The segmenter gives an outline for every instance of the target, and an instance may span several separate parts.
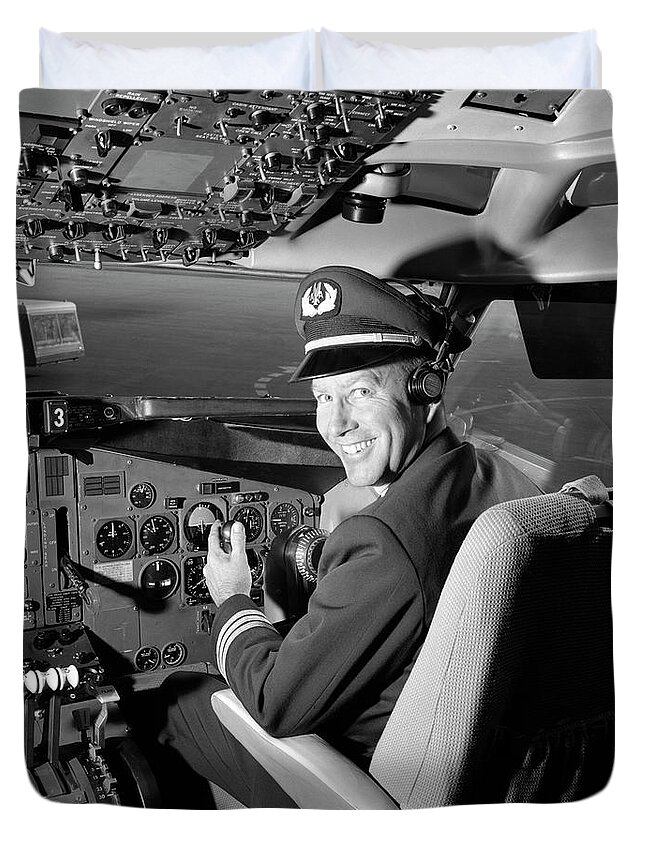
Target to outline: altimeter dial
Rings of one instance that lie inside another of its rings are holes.
[[[133,541],[133,532],[128,523],[120,519],[113,519],[99,526],[96,536],[96,547],[100,554],[109,559],[117,559],[124,556],[128,552],[132,545]]]
[[[156,554],[161,553],[169,549],[173,542],[175,537],[175,531],[174,526],[171,520],[165,516],[151,516],[140,526],[139,537],[142,546],[148,554]]]

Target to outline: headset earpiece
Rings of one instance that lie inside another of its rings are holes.
[[[436,364],[428,361],[418,366],[411,374],[408,380],[408,393],[413,403],[420,404],[433,404],[441,401],[446,380],[446,372]]]

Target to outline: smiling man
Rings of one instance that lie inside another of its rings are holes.
[[[467,347],[470,341],[453,326],[444,308],[413,291],[410,297],[362,270],[332,266],[316,270],[302,281],[296,297],[296,326],[305,343],[305,357],[291,381],[309,380],[317,403],[317,430],[341,460],[351,485],[373,488],[375,501],[337,526],[324,545],[318,568],[318,581],[306,613],[283,639],[249,597],[251,583],[242,525],[234,525],[230,555],[220,548],[217,527],[211,531],[205,579],[218,610],[212,632],[215,659],[221,675],[254,718],[270,733],[279,736],[318,732],[365,769],[423,642],[454,557],[474,520],[490,505],[539,492],[529,480],[501,457],[476,451],[471,444],[459,441],[447,426],[441,397],[453,355]],[[210,677],[181,674],[168,680],[168,722],[161,741],[181,755],[200,774],[218,783],[247,805],[289,805],[276,786],[218,723],[210,707],[210,694],[225,684]]]

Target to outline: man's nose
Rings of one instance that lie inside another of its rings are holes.
[[[350,408],[343,400],[332,402],[328,427],[328,432],[333,437],[339,437],[357,427],[357,422],[353,416]]]

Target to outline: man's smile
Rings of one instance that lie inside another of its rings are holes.
[[[342,452],[348,455],[354,455],[358,454],[362,452],[367,448],[374,444],[377,438],[373,438],[368,440],[352,444],[345,445],[341,445]]]

